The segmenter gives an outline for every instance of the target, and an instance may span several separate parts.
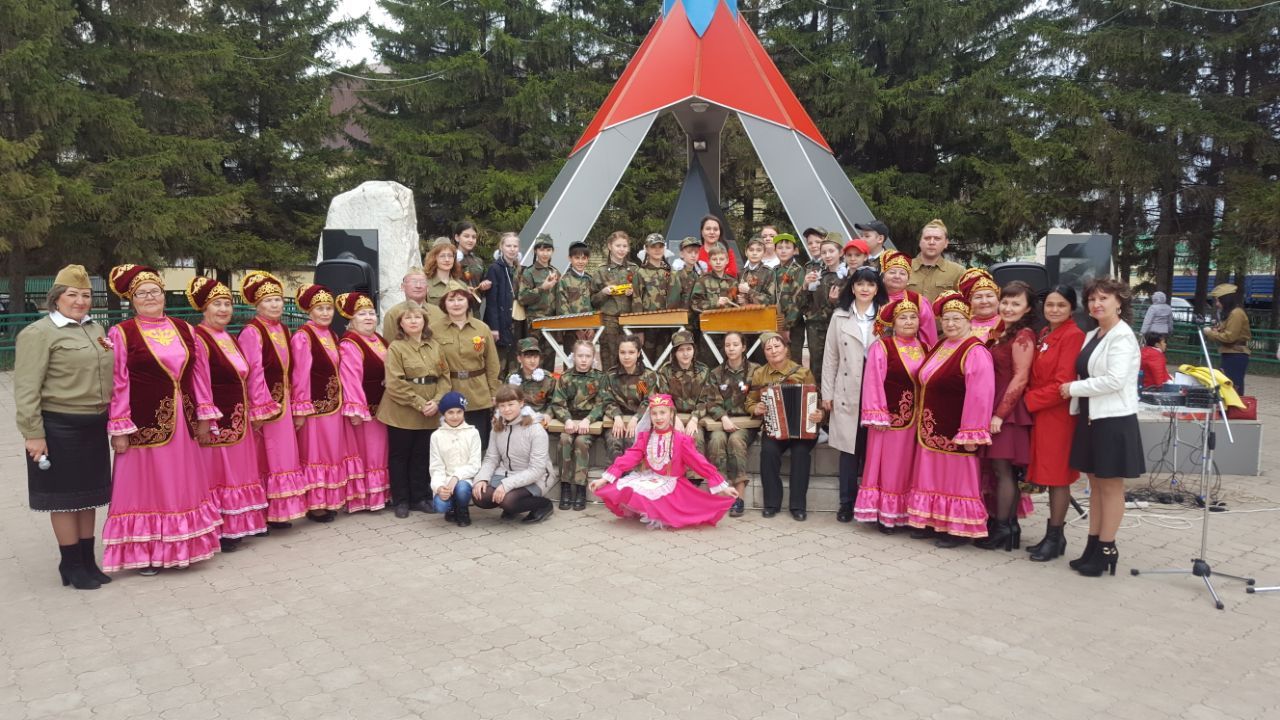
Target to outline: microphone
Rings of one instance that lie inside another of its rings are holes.
[[[50,469],[51,463],[48,458],[47,454],[43,454],[37,459],[36,463],[40,470],[44,471]]]

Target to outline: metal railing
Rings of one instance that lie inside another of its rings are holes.
[[[1280,375],[1280,361],[1276,356],[1280,343],[1280,330],[1262,328],[1255,325],[1251,326],[1250,355],[1248,374],[1269,375]],[[1197,365],[1203,365],[1203,356],[1198,335],[1199,324],[1175,320],[1173,332],[1168,339],[1167,357],[1172,365],[1187,363]],[[1133,327],[1136,333],[1142,327],[1142,322],[1149,305],[1135,304],[1133,309],[1134,317]],[[1219,361],[1216,344],[1209,342],[1209,348],[1214,357],[1215,364]]]

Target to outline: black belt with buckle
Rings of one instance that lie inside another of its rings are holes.
[[[467,379],[481,374],[481,371],[458,371],[449,373],[453,379]]]
[[[406,380],[414,384],[425,385],[434,384],[439,381],[439,376],[421,376],[423,377],[411,378],[406,378]]]

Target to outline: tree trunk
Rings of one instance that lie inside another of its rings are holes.
[[[9,257],[9,274],[10,286],[8,310],[8,314],[17,314],[26,312],[26,300],[25,285],[27,277],[26,249],[19,240],[14,244]]]

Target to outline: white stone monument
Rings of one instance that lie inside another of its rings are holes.
[[[381,312],[404,300],[401,284],[404,274],[412,268],[422,268],[413,192],[403,185],[389,181],[368,181],[349,191],[335,196],[331,202],[326,218],[325,229],[374,229],[378,231],[379,250],[378,273],[379,293],[378,306]],[[317,253],[317,263],[322,259],[322,247]]]

